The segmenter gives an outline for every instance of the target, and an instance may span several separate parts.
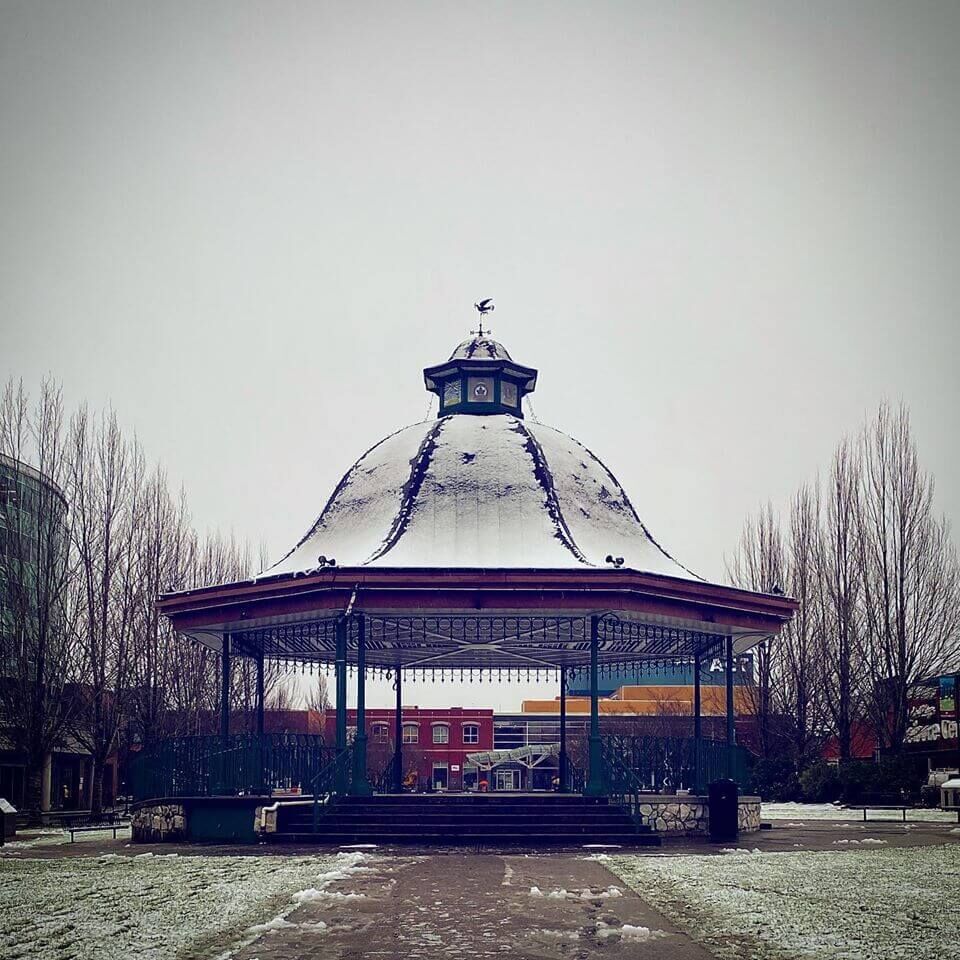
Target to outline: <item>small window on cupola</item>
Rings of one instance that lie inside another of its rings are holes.
[[[494,382],[492,377],[468,377],[467,383],[468,389],[468,398],[469,402],[480,403],[490,403],[494,401]]]
[[[444,390],[443,401],[445,406],[447,406],[461,402],[461,381],[458,379],[448,381],[444,386]]]
[[[501,402],[506,405],[513,407],[517,407],[517,387],[513,382],[506,380],[501,380]]]

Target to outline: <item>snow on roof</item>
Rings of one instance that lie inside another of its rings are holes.
[[[502,344],[485,336],[475,336],[460,343],[456,348],[449,359],[454,360],[503,360],[512,361],[511,357]]]
[[[268,572],[277,575],[315,569],[320,555],[336,559],[338,566],[511,568],[557,568],[604,567],[606,555],[623,556],[627,568],[689,579],[697,577],[669,556],[650,535],[614,476],[585,446],[554,429],[506,415],[478,416],[460,414],[403,428],[368,450],[343,477],[315,524],[297,546]]]
[[[960,789],[960,778],[955,778],[948,780],[941,784],[941,789]]]

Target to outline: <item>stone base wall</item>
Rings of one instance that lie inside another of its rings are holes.
[[[680,835],[701,835],[709,833],[709,799],[704,796],[651,795],[643,798],[638,810],[644,821],[657,833]],[[760,801],[758,797],[740,796],[738,810],[739,831],[743,833],[757,832],[760,828]]]
[[[761,823],[761,802],[759,797],[740,797],[738,811],[738,825],[741,833],[750,833],[759,831]]]
[[[131,818],[131,835],[133,842],[166,842],[186,839],[187,833],[185,811],[183,805],[175,803],[159,803],[155,805],[142,807],[134,811]]]

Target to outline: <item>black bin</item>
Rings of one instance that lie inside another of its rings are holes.
[[[735,781],[728,779],[720,779],[709,784],[709,816],[710,836],[712,841],[736,841],[739,835],[738,822],[738,806],[739,788]]]

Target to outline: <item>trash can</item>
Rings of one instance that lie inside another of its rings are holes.
[[[738,820],[738,808],[739,788],[735,781],[728,779],[722,779],[711,783],[708,788],[709,798],[709,816],[710,836],[712,841],[736,841],[739,835]]]
[[[0,846],[6,841],[16,836],[16,823],[17,811],[9,801],[0,797]]]

